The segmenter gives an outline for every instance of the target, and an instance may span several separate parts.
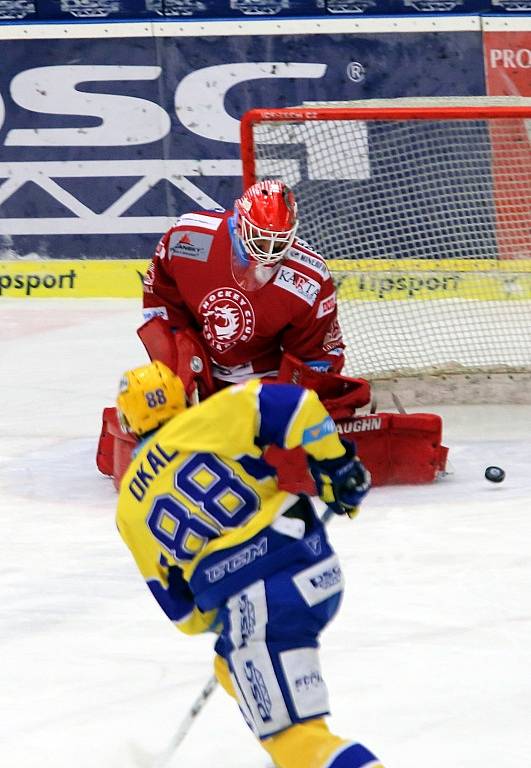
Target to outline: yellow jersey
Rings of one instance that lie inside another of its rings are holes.
[[[289,449],[300,446],[317,461],[338,458],[344,454],[334,423],[315,393],[293,384],[269,384],[253,380],[245,384],[227,388],[176,416],[142,442],[121,482],[117,515],[118,528],[150,589],[167,614],[183,631],[193,633],[209,629],[215,619],[215,610],[199,610],[197,604],[210,605],[214,599],[198,599],[197,592],[219,587],[219,582],[230,573],[232,585],[253,579],[255,561],[264,560],[272,546],[262,535],[298,498],[279,488],[275,469],[263,459],[263,451],[270,444]]]

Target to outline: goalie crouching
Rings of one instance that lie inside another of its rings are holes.
[[[371,479],[349,443],[347,451],[338,436],[334,423],[315,393],[293,384],[264,383],[257,380],[224,389],[198,404],[188,408],[182,380],[159,361],[127,372],[122,379],[116,405],[122,426],[141,440],[120,485],[117,518],[118,527],[156,601],[179,629],[190,634],[211,631],[217,632],[215,670],[219,683],[238,702],[242,715],[278,768],[383,768],[373,753],[363,745],[331,734],[323,718],[329,712],[327,690],[319,664],[318,637],[339,607],[343,586],[342,568],[308,496],[298,496],[279,488],[276,470],[263,458],[267,446],[303,450],[322,499],[338,514],[353,516],[369,488]]]

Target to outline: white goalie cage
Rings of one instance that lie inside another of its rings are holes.
[[[306,105],[292,108],[251,110],[242,120],[242,153],[245,186],[261,178],[280,178],[293,187],[298,201],[301,221],[298,234],[327,259],[338,290],[339,315],[347,346],[346,374],[365,376],[381,388],[388,385],[413,402],[498,401],[531,402],[531,103],[531,98],[480,98],[408,99]]]

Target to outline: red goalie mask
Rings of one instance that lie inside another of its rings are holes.
[[[253,290],[266,283],[275,272],[277,267],[292,245],[298,224],[297,215],[297,206],[293,192],[283,182],[276,180],[265,180],[252,185],[235,203],[234,216],[230,223],[233,246],[233,269],[236,280],[247,290]]]

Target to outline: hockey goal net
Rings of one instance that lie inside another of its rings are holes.
[[[376,379],[433,377],[448,381],[454,390],[458,375],[470,382],[482,376],[510,379],[531,372],[531,98],[458,98],[369,101],[249,111],[241,121],[242,151],[245,187],[261,178],[280,177],[296,190],[300,214],[299,235],[328,260],[338,290],[339,312],[348,350],[346,373]]]

